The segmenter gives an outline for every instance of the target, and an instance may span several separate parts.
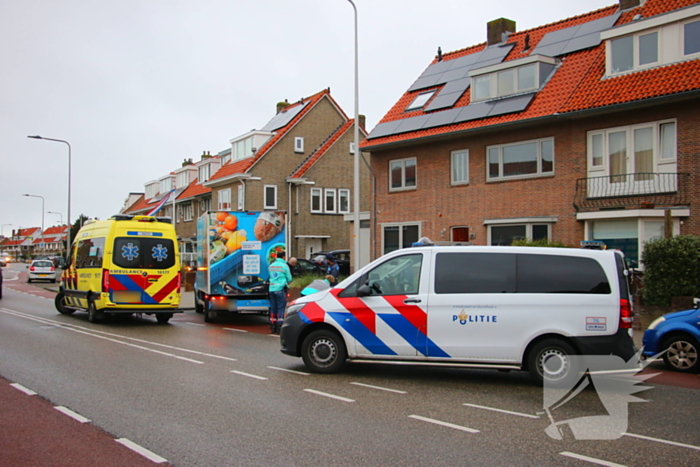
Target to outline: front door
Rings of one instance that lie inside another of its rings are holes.
[[[312,258],[315,253],[322,250],[322,239],[306,239],[305,258]]]

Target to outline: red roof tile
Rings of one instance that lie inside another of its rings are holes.
[[[177,199],[180,200],[184,200],[209,193],[211,193],[211,188],[203,185],[198,182],[198,179],[195,179],[180,195]]]
[[[632,73],[617,77],[603,79],[605,72],[605,42],[598,46],[566,55],[550,80],[536,95],[528,107],[522,112],[502,115],[410,132],[365,140],[360,147],[367,148],[506,123],[630,102],[693,90],[700,89],[700,60],[693,60]],[[525,57],[531,53],[545,34],[608,16],[618,11],[618,6],[614,5],[600,10],[510,35],[507,42],[516,44],[504,61]],[[700,0],[647,0],[644,6],[624,12],[618,20],[617,25],[628,23],[639,13],[645,18],[699,3]],[[384,123],[416,116],[436,113],[420,111],[403,112],[417,95],[428,89],[421,89],[413,92],[406,92],[378,123]],[[485,43],[443,55],[443,60],[451,60],[483,50]],[[470,93],[466,92],[452,108],[464,107],[470,104]],[[525,36],[529,36],[530,49],[525,53]],[[441,89],[442,84],[431,89]]]

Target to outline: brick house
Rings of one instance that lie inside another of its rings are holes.
[[[700,141],[700,9],[699,0],[620,0],[619,4],[518,33],[514,22],[503,18],[487,24],[487,42],[437,56],[361,144],[362,149],[371,153],[371,167],[376,176],[376,256],[406,246],[424,235],[435,241],[468,241],[475,244],[507,245],[517,238],[547,239],[578,247],[581,240],[602,240],[610,248],[621,248],[631,259],[639,259],[644,241],[662,236],[666,227],[676,234],[700,234],[700,219],[697,214]]]
[[[203,185],[211,189],[212,210],[287,210],[288,255],[309,258],[313,251],[350,248],[352,244],[351,224],[353,176],[353,119],[348,118],[327,89],[293,104],[281,103],[277,105],[277,114],[260,130],[254,130],[231,140],[231,149],[222,153],[222,167]],[[370,202],[370,177],[368,168],[364,165],[361,169],[361,238],[365,241],[360,260],[362,264],[368,262],[370,244],[368,207]],[[361,127],[362,138],[365,134]]]

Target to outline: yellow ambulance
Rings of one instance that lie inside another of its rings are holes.
[[[55,299],[56,309],[63,314],[70,314],[78,310],[88,312],[88,320],[93,323],[102,321],[106,315],[120,313],[139,313],[154,314],[161,325],[167,323],[174,313],[179,312],[181,279],[180,260],[176,231],[169,219],[149,216],[116,215],[107,220],[88,222],[81,228],[73,242],[70,261],[63,273],[59,292]]]

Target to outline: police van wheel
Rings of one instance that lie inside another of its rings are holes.
[[[90,301],[88,308],[88,321],[92,323],[100,323],[104,318],[104,314],[102,311],[98,311],[93,301]]]
[[[62,314],[70,314],[74,313],[75,310],[66,308],[65,305],[65,296],[63,292],[61,290],[55,297],[54,303],[57,311]]]
[[[341,369],[347,358],[347,352],[342,337],[333,331],[322,329],[313,332],[306,337],[302,345],[302,357],[305,364],[310,371],[317,373],[334,373]]]
[[[161,324],[167,324],[170,319],[174,315],[171,313],[160,313],[155,315],[158,323]]]
[[[535,345],[528,354],[528,368],[532,378],[537,384],[542,385],[546,381],[547,386],[565,386],[577,376],[578,369],[575,360],[572,358],[576,353],[573,347],[565,341],[558,339],[547,339]]]

